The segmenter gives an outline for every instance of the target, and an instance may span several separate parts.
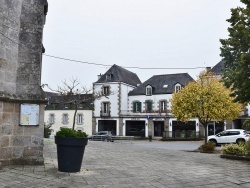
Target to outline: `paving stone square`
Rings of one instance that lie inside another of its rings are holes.
[[[194,152],[189,152],[197,148],[204,142],[166,142],[156,141],[150,142],[146,141],[120,142],[113,142],[115,143],[106,142],[90,141],[86,147],[83,161],[81,171],[77,173],[71,173],[59,172],[57,169],[57,157],[56,146],[52,139],[44,139],[44,152],[45,164],[41,166],[12,166],[4,167],[0,172],[0,187],[10,188],[23,187],[40,187],[61,188],[76,187],[97,188],[101,187],[118,188],[148,187],[163,188],[195,187],[210,188],[215,187],[222,188],[226,188],[250,187],[250,181],[249,177],[250,171],[250,162],[225,159],[220,158],[220,154],[209,154]]]

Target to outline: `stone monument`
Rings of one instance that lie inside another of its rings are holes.
[[[44,50],[42,43],[43,33],[43,29],[48,8],[47,0],[0,0],[0,162],[3,166],[15,164],[29,164],[31,165],[44,163],[43,152],[44,115],[44,105],[46,102],[41,85],[42,54]]]

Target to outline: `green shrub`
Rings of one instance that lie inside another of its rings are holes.
[[[223,146],[222,145],[221,150],[223,154],[236,155],[244,155],[246,153],[246,149],[244,144],[228,144]]]
[[[56,134],[56,136],[61,137],[87,137],[88,135],[84,132],[79,131],[71,129],[72,128],[61,128]]]
[[[250,151],[250,140],[245,143],[245,147],[246,151]]]
[[[198,148],[200,151],[201,152],[209,153],[213,153],[215,150],[215,144],[211,142],[207,142],[209,143],[206,143],[202,145]]]
[[[49,137],[51,133],[51,129],[50,129],[52,125],[50,124],[46,125],[45,123],[44,126],[44,138],[49,138]]]

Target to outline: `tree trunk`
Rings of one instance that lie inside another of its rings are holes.
[[[204,126],[205,132],[205,145],[207,142],[208,133],[207,128],[207,122],[205,122],[203,126]]]
[[[77,110],[77,102],[75,105],[75,109],[73,121],[73,125],[72,129],[75,130],[75,122]]]

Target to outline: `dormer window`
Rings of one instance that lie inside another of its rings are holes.
[[[175,92],[177,92],[181,91],[181,85],[180,84],[176,84],[175,87]]]
[[[151,86],[147,86],[146,89],[146,94],[147,96],[151,96],[152,94],[152,87]]]
[[[111,74],[106,74],[106,80],[111,80]]]
[[[103,89],[103,95],[108,96],[110,95],[110,87],[108,86],[104,86]]]

